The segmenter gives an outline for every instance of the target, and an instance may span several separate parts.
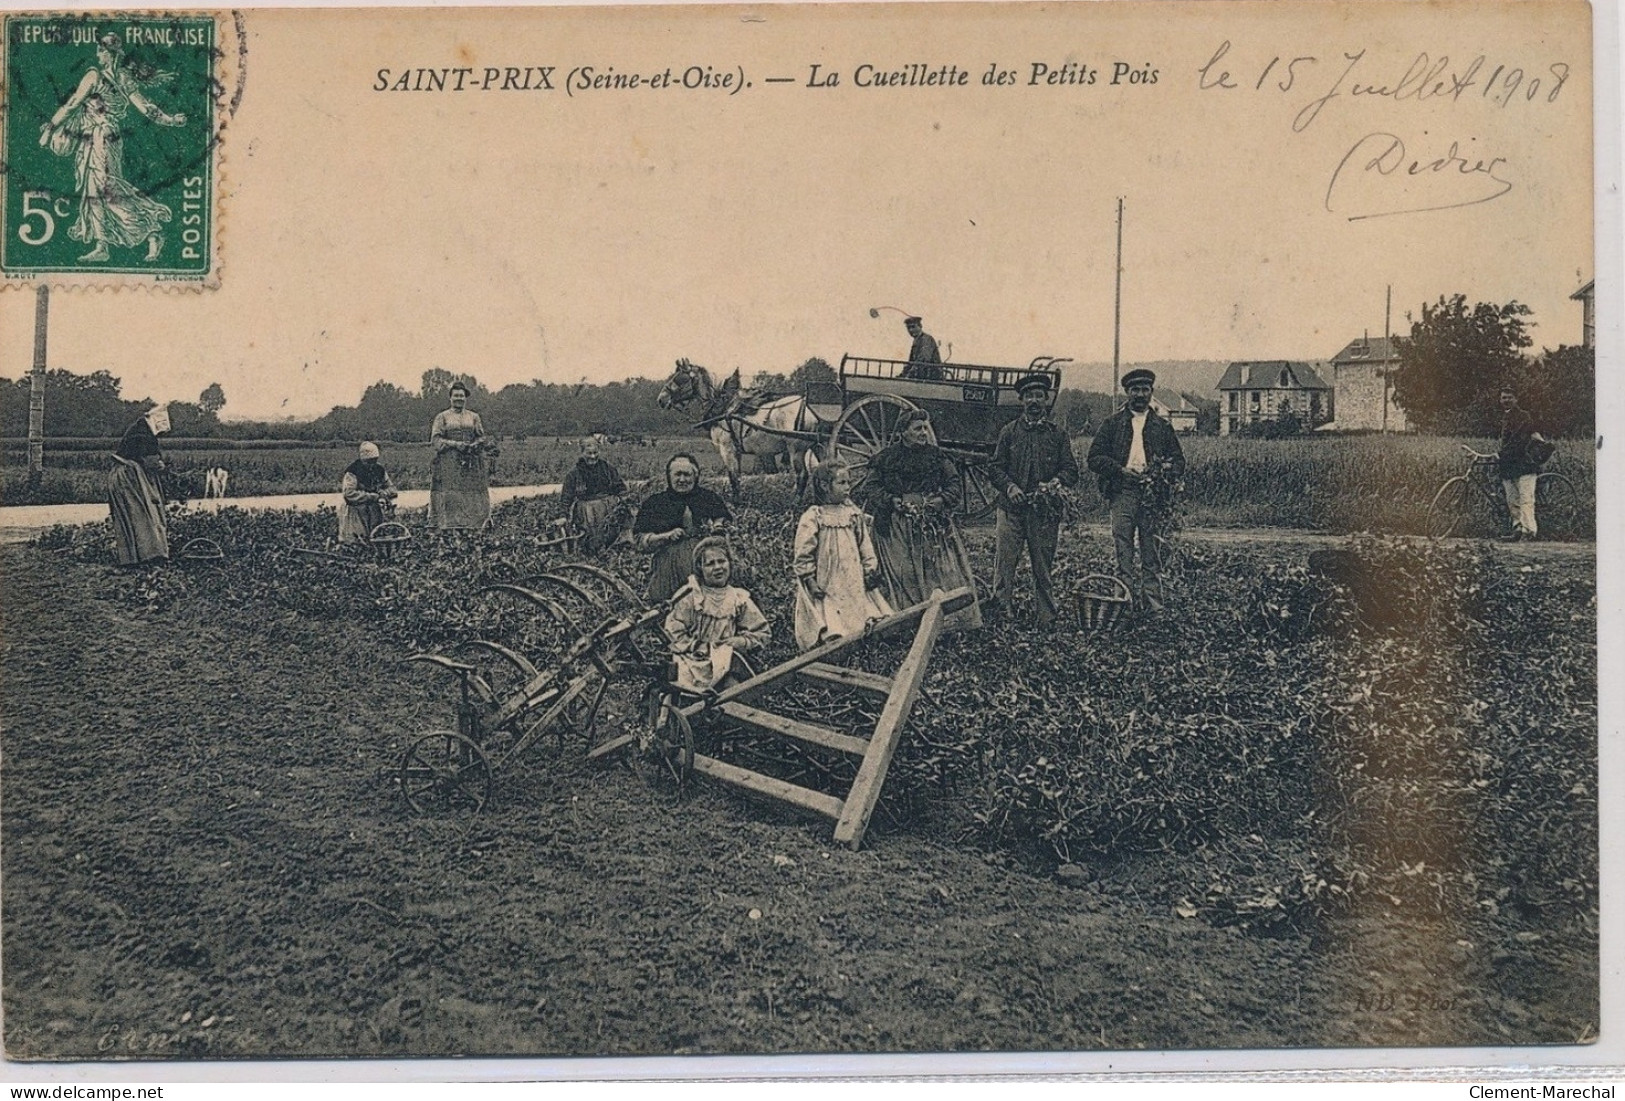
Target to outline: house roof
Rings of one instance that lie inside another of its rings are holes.
[[[1220,391],[1242,389],[1283,389],[1281,378],[1284,371],[1289,378],[1285,388],[1332,390],[1331,386],[1326,383],[1309,363],[1301,361],[1270,360],[1266,361],[1237,361],[1230,364],[1216,387]]]
[[[1573,300],[1582,300],[1590,296],[1594,293],[1594,279],[1587,282],[1575,292],[1568,297]]]
[[[1189,413],[1194,414],[1199,412],[1198,408],[1183,392],[1172,392],[1164,390],[1154,390],[1152,400],[1155,405],[1169,413]]]
[[[1394,338],[1362,336],[1351,341],[1331,359],[1333,363],[1364,362],[1398,360],[1398,353]]]

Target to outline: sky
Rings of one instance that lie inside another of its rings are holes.
[[[679,356],[722,370],[788,372],[810,356],[904,356],[909,342],[894,308],[920,314],[954,361],[1022,365],[1040,354],[1112,361],[1117,199],[1123,198],[1121,360],[1328,358],[1356,335],[1383,332],[1385,291],[1392,285],[1393,327],[1443,293],[1532,307],[1536,348],[1580,341],[1580,306],[1568,297],[1592,275],[1590,46],[1584,4],[1262,5],[1189,4],[542,11],[247,11],[241,102],[220,146],[219,287],[206,290],[70,290],[51,297],[50,366],[113,372],[131,397],[192,401],[212,381],[224,386],[228,417],[315,417],[381,379],[411,388],[433,366],[474,374],[483,384],[663,377]],[[374,91],[406,69],[514,65],[635,73],[734,72],[743,89],[446,93]],[[22,377],[33,354],[33,294],[13,285],[0,291],[0,376]],[[859,66],[902,72],[966,71],[966,86],[860,87]],[[1066,385],[1106,389],[1110,369],[1074,370]],[[1014,74],[1003,87],[980,83],[989,70]],[[813,65],[840,85],[808,87]],[[1046,82],[1092,69],[1095,83]]]

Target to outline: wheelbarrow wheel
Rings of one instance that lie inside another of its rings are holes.
[[[429,733],[418,738],[403,754],[399,772],[399,782],[403,796],[414,811],[424,814],[439,813],[478,815],[489,800],[492,786],[492,771],[486,754],[478,744],[458,733],[443,730]]]

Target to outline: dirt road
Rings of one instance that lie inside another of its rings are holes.
[[[23,543],[54,525],[99,524],[109,517],[106,503],[0,506],[0,544]],[[185,505],[190,511],[215,512],[228,508],[239,508],[253,511],[283,509],[313,511],[323,508],[336,509],[341,500],[338,493],[322,493],[192,500]],[[491,498],[493,505],[520,498],[557,493],[561,487],[555,484],[537,486],[491,487]],[[429,490],[404,490],[397,500],[397,507],[408,510],[426,508],[429,501]]]

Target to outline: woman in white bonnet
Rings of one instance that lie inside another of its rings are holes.
[[[376,443],[364,442],[359,447],[358,458],[346,468],[341,485],[338,539],[339,543],[368,542],[373,531],[385,521],[385,512],[392,504],[398,492],[380,461],[380,450]]]
[[[168,559],[169,550],[160,477],[167,466],[156,436],[170,430],[168,406],[158,405],[128,427],[113,454],[114,464],[109,476],[108,495],[117,559],[121,566],[134,566]]]

